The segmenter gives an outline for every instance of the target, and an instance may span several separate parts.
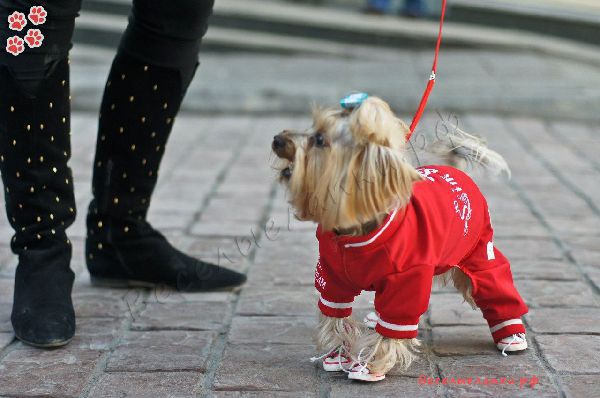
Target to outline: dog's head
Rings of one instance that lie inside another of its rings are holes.
[[[376,97],[369,97],[353,110],[317,108],[313,112],[313,126],[303,132],[284,131],[274,137],[272,148],[279,159],[280,180],[289,188],[290,202],[296,211],[296,216],[301,220],[311,220],[319,223],[326,230],[355,228],[369,222],[397,207],[403,206],[410,198],[413,182],[422,179],[417,171],[404,160],[405,139],[409,130],[406,124],[396,117],[386,102]]]

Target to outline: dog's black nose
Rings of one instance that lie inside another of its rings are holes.
[[[284,147],[285,147],[286,142],[284,138],[283,139],[280,135],[276,135],[273,140],[272,147],[274,149],[280,149]]]

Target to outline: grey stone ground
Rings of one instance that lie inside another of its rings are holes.
[[[541,55],[458,50],[445,52],[440,68],[444,73],[420,132],[432,131],[437,120],[436,107],[445,118],[453,108],[466,130],[486,136],[514,169],[511,181],[477,178],[489,198],[497,235],[496,243],[511,259],[516,283],[531,310],[525,319],[531,348],[525,354],[504,358],[495,350],[482,318],[450,290],[436,290],[419,329],[426,346],[421,360],[405,375],[394,374],[381,384],[365,385],[350,382],[341,375],[326,374],[307,361],[314,353],[310,335],[316,323],[313,272],[317,254],[313,226],[291,221],[289,209],[269,167],[271,136],[283,128],[307,126],[308,117],[297,115],[313,100],[333,104],[342,93],[357,87],[389,98],[401,114],[410,114],[422,88],[416,77],[426,75],[431,53],[418,51],[386,52],[369,60],[345,60],[314,56],[208,54],[187,99],[186,111],[178,118],[151,210],[151,220],[183,250],[248,273],[249,282],[237,293],[181,294],[166,290],[119,290],[91,288],[82,253],[84,233],[83,214],[88,200],[96,121],[95,109],[110,57],[81,47],[73,52],[73,161],[80,217],[70,231],[75,250],[73,264],[77,277],[74,298],[78,320],[77,337],[65,348],[43,352],[14,341],[9,320],[15,262],[7,246],[12,233],[4,217],[0,226],[0,316],[0,396],[112,397],[263,396],[414,396],[592,397],[600,395],[600,303],[600,192],[600,129],[589,121],[596,115],[591,103],[598,98],[599,73],[595,68]],[[420,377],[513,377],[517,385],[421,385]],[[579,121],[552,116],[552,106],[577,106],[586,107]],[[356,316],[362,316],[370,307],[365,295],[356,307]],[[540,382],[533,388],[518,383],[535,376]]]

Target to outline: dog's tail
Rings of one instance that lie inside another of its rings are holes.
[[[473,167],[481,166],[495,175],[499,175],[505,173],[510,178],[511,172],[506,160],[498,153],[490,149],[484,139],[474,136],[463,131],[456,125],[447,121],[442,121],[437,130],[436,139],[429,146],[428,150],[433,153],[444,158],[453,166],[463,170]]]

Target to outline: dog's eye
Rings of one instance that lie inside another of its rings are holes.
[[[316,146],[319,147],[321,147],[325,145],[325,140],[324,136],[320,133],[317,133],[314,137],[314,141]]]

